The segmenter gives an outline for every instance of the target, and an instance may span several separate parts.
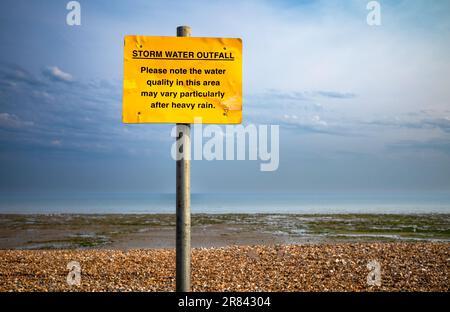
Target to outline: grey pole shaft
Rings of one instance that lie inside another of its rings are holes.
[[[177,152],[181,152],[184,157],[176,161],[176,292],[187,292],[191,291],[191,224],[190,201],[190,157],[191,151],[190,124],[177,124],[177,139],[181,145],[183,150]],[[189,37],[191,34],[191,28],[187,26],[179,26],[177,29],[177,37]]]

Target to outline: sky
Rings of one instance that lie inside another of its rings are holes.
[[[243,38],[243,119],[245,125],[280,125],[280,163],[277,171],[261,173],[259,161],[192,161],[192,192],[397,191],[450,191],[450,2],[445,0],[381,0],[381,26],[369,26],[366,21],[368,0],[245,1],[118,1],[81,1],[81,26],[67,26],[67,1],[47,0],[36,1],[2,0],[0,6],[0,192],[60,191],[143,192],[175,192],[175,164],[169,153],[172,145],[171,125],[126,125],[121,122],[123,59],[123,39],[126,34],[164,36],[174,36],[178,25],[190,25],[194,36]]]

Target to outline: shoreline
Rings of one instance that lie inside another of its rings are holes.
[[[200,248],[261,245],[290,245],[359,242],[450,242],[450,214],[315,214],[192,214],[192,246]],[[120,250],[135,249],[162,249],[175,247],[175,216],[170,214],[0,214],[0,249],[116,249]]]

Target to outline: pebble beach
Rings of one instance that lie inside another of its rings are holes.
[[[194,248],[192,254],[192,291],[358,291],[428,291],[448,292],[450,288],[450,243],[405,243],[353,243],[253,246],[233,246],[217,248]],[[121,250],[77,249],[65,250],[0,250],[0,291],[36,291],[40,292],[57,291],[175,291],[175,249],[143,249]],[[379,284],[375,285],[368,280],[372,269],[368,264],[374,261],[379,264],[380,272]],[[68,264],[74,261],[80,264],[79,284],[74,283]]]

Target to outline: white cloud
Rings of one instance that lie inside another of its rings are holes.
[[[61,140],[52,140],[51,143],[51,145],[56,146],[61,146],[62,143]]]
[[[0,113],[0,127],[11,128],[21,128],[31,126],[35,123],[28,121],[24,121],[20,119],[20,118],[13,114],[5,113]]]
[[[51,67],[47,67],[43,72],[47,77],[53,80],[61,81],[65,82],[69,82],[73,81],[73,76],[70,74],[63,71],[57,67],[55,66],[49,66]]]
[[[324,128],[328,126],[328,123],[322,119],[319,115],[305,115],[300,117],[294,114],[293,115],[285,114],[283,116],[282,122],[287,125],[294,125],[302,127],[308,127],[312,129],[318,130]]]

